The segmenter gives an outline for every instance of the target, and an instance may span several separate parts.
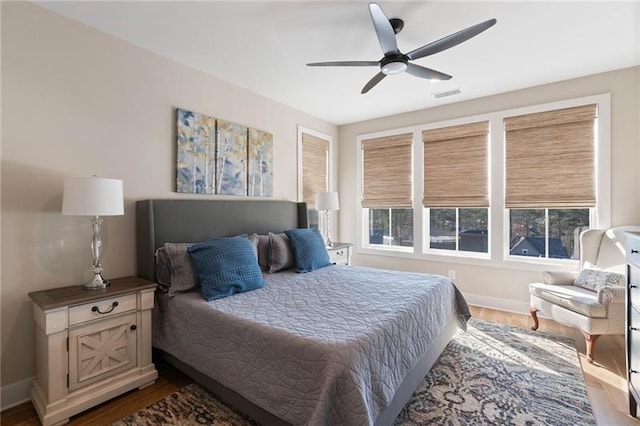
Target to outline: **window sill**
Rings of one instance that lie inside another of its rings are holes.
[[[417,261],[428,261],[444,263],[448,263],[472,265],[493,268],[528,271],[578,271],[579,262],[576,260],[565,259],[567,260],[557,259],[544,260],[537,258],[522,259],[516,256],[509,256],[503,259],[491,259],[488,254],[482,253],[463,253],[459,252],[451,253],[445,253],[430,251],[422,253],[414,252],[413,248],[393,249],[386,247],[382,248],[364,247],[360,247],[355,250],[355,255],[393,257]]]

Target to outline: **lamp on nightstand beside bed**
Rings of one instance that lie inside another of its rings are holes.
[[[331,231],[330,230],[330,212],[334,210],[339,210],[339,198],[337,192],[320,192],[316,194],[316,210],[324,212],[324,227],[325,243],[327,247],[332,247],[333,243],[330,238]]]
[[[94,275],[92,280],[83,286],[87,289],[99,289],[107,287],[110,283],[103,278],[101,261],[102,243],[100,233],[100,227],[103,220],[101,216],[124,215],[123,200],[123,180],[94,177],[68,177],[64,179],[64,185],[62,215],[90,216],[93,229],[91,247],[93,258],[92,271]]]

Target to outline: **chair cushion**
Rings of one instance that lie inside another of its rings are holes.
[[[587,289],[571,285],[554,285],[539,283],[531,283],[529,287],[530,294],[539,298],[560,306],[572,311],[589,317],[600,318],[605,318],[607,314],[606,306],[598,301],[598,293]]]

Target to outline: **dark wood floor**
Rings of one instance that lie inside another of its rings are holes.
[[[638,426],[640,422],[627,414],[627,396],[626,392],[624,340],[623,336],[602,336],[598,341],[595,354],[596,362],[592,365],[587,362],[585,356],[585,343],[579,330],[572,329],[541,318],[539,331],[575,338],[589,395],[597,422],[602,426],[618,426],[633,425]],[[192,383],[191,379],[167,364],[157,362],[159,377],[155,384],[144,389],[132,391],[73,417],[68,425],[108,425],[168,395],[187,384]],[[527,316],[485,308],[471,307],[474,318],[526,328],[531,327],[531,319]],[[0,418],[1,425],[40,425],[32,403],[28,402],[2,412]]]

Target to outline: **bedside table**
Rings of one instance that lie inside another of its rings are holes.
[[[334,242],[332,247],[326,247],[329,254],[330,260],[332,263],[344,265],[349,265],[350,261],[350,250],[353,245],[352,243]]]
[[[155,283],[136,277],[113,279],[109,287],[98,290],[87,290],[81,285],[28,293],[33,302],[33,314],[36,325],[36,377],[31,390],[32,401],[43,425],[47,426],[67,422],[69,417],[130,390],[153,384],[157,377],[157,372],[151,360],[151,310],[154,305]]]

